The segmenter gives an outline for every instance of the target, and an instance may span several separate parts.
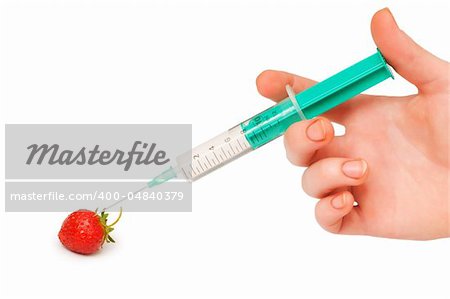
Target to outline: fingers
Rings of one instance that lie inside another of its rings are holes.
[[[266,97],[275,101],[279,101],[285,99],[287,96],[285,86],[289,85],[293,88],[296,93],[308,88],[316,83],[316,81],[306,78],[294,75],[286,72],[270,70],[266,70],[259,75],[256,80],[257,89],[262,96]]]
[[[318,161],[313,164],[304,172],[302,180],[302,185],[305,192],[309,195],[316,198],[321,198],[328,195],[335,190],[344,187],[361,185],[366,180],[368,172],[368,164],[363,160],[359,159],[337,158],[327,158]]]
[[[343,191],[320,200],[317,204],[315,209],[316,219],[320,226],[326,230],[333,233],[348,234],[363,234],[364,231],[361,218],[358,212],[358,207],[353,207],[354,200],[353,195],[347,191]]]
[[[442,80],[442,74],[446,73],[446,63],[433,55],[414,42],[407,34],[400,30],[393,16],[388,8],[379,11],[372,17],[371,28],[373,38],[377,46],[390,65],[403,77],[418,87],[419,91],[428,91],[434,81]]]
[[[349,191],[334,191],[345,189],[350,186],[354,186],[361,185],[367,179],[368,171],[368,165],[364,160],[358,159],[336,158],[325,158],[313,164],[305,171],[302,181],[303,187],[306,193],[313,197],[322,198],[316,205],[316,218],[319,224],[326,230],[333,233],[352,234],[362,234],[364,229],[358,207],[353,207],[354,197]]]
[[[313,157],[316,151],[329,143],[334,138],[334,131],[330,121],[323,117],[318,117],[311,120],[306,120],[295,123],[289,127],[285,133],[284,144],[285,142],[286,153],[288,160],[295,165],[300,166],[308,166],[312,157]]]

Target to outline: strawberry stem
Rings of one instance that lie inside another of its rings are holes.
[[[111,224],[107,226],[110,227],[111,227],[115,225],[120,219],[122,215],[122,207],[120,207],[119,214],[118,218]]]
[[[106,241],[108,243],[113,242],[111,243],[115,243],[114,239],[108,234],[114,230],[113,226],[119,221],[122,215],[122,207],[120,207],[119,214],[118,218],[111,224],[109,226],[107,223],[107,218],[109,214],[102,211],[100,215],[99,216],[99,220],[102,226],[104,231],[104,235],[103,239],[102,244]]]

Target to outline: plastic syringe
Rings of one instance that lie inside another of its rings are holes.
[[[189,181],[194,181],[210,173],[224,165],[256,149],[282,135],[290,125],[301,120],[314,118],[390,77],[394,78],[381,53],[377,49],[377,52],[323,81],[295,95],[290,88],[287,88],[288,97],[270,108],[256,115],[221,134],[194,148],[176,159],[177,163],[147,183],[147,187],[153,187],[172,179],[176,178]]]

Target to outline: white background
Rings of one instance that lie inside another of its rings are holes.
[[[448,61],[450,50],[448,44],[449,8],[441,1],[311,1],[124,1],[87,1],[2,1],[0,18],[1,156],[4,155],[4,123],[193,123],[193,145],[209,138],[269,106],[271,102],[258,95],[255,86],[255,77],[266,68],[285,70],[320,80],[373,53],[376,49],[370,34],[370,18],[375,11],[388,5],[402,28],[427,49]],[[293,167],[286,161],[281,139],[195,183],[192,213],[125,213],[114,234],[117,244],[106,246],[100,254],[86,257],[71,253],[61,247],[56,236],[66,213],[1,213],[1,290],[8,298],[65,297],[87,298],[91,297],[156,298],[163,296],[216,298],[233,297],[280,298],[285,295],[300,298],[413,298],[445,297],[449,295],[450,239],[426,242],[406,241],[357,236],[342,236],[326,233],[316,224],[313,211],[316,200],[307,197],[300,189],[301,169]],[[395,81],[386,81],[369,92],[399,95],[415,92],[415,88],[397,76]],[[0,194],[5,194],[1,183]]]

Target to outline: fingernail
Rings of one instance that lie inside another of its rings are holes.
[[[344,207],[345,207],[346,202],[346,198],[345,193],[343,193],[335,197],[331,200],[331,205],[336,209],[340,209]]]
[[[326,137],[325,125],[322,119],[317,119],[311,124],[307,127],[306,132],[307,137],[311,140],[315,142],[323,141]]]
[[[343,173],[347,176],[351,178],[358,179],[362,177],[363,177],[367,170],[367,163],[363,160],[351,160],[353,161],[348,161],[343,164],[342,169]]]

